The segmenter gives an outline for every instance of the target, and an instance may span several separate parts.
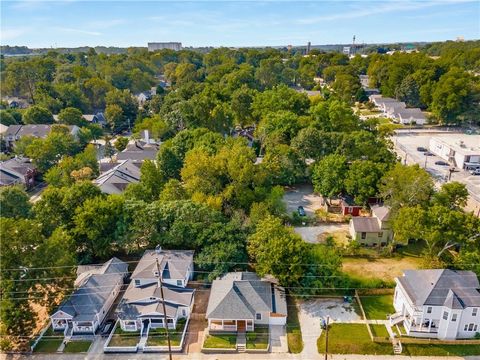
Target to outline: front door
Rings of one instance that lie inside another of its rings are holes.
[[[246,328],[246,321],[244,320],[237,320],[237,331],[240,332],[245,332]]]

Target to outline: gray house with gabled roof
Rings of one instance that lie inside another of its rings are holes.
[[[112,258],[101,266],[92,266],[85,268],[79,268],[77,273],[78,277],[75,283],[76,289],[59,307],[50,317],[53,330],[63,330],[66,337],[76,334],[94,334],[104,319],[111,307],[115,299],[118,295],[128,273],[128,264],[116,258]]]
[[[480,330],[480,283],[475,273],[471,271],[458,271],[446,269],[430,269],[428,270],[405,270],[403,276],[395,278],[396,284],[394,296],[394,307],[397,312],[390,317],[391,324],[403,323],[408,336],[449,339],[473,338]]]
[[[213,281],[209,300],[206,315],[208,322],[208,327],[210,331],[253,331],[256,325],[286,325],[287,309],[285,291],[273,283],[267,280],[261,279],[254,273],[250,272],[235,272],[233,273],[228,273],[222,277]]]

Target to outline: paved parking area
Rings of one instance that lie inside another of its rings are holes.
[[[322,206],[321,201],[321,197],[313,193],[313,186],[308,184],[293,187],[286,191],[283,199],[286,205],[288,214],[291,214],[292,212],[296,212],[299,206],[303,206],[307,216],[313,216],[316,210],[320,209]]]

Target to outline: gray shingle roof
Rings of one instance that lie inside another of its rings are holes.
[[[117,153],[117,160],[127,160],[127,159],[139,161],[142,160],[155,160],[159,149],[158,145],[154,144],[147,144],[143,141],[137,141],[134,143],[128,144],[124,151]]]
[[[34,167],[31,162],[27,159],[12,158],[6,161],[0,162],[0,183],[3,185],[8,185],[20,182],[25,183],[25,176],[30,172],[34,170]]]
[[[118,164],[118,165],[107,171],[98,177],[95,182],[100,188],[102,192],[109,194],[118,194],[122,193],[129,184],[134,183],[138,183],[140,180],[140,171],[141,163],[137,163],[130,160],[124,160]]]
[[[353,217],[351,220],[353,224],[354,231],[357,232],[362,232],[371,233],[380,232],[381,230],[377,219],[372,217]]]
[[[259,279],[255,273],[247,272],[239,272],[235,273],[228,273],[223,277],[213,281],[208,305],[206,315],[207,318],[216,319],[255,319],[255,313],[268,312],[286,315],[286,306],[284,294],[272,292],[273,291],[281,291],[274,286],[271,282]]]
[[[156,278],[154,274],[156,270],[156,260],[158,259],[163,279],[182,279],[186,278],[188,270],[193,261],[194,251],[188,250],[163,250],[163,249],[158,252],[155,250],[147,250],[140,260],[131,277],[133,279],[151,279]]]
[[[123,281],[123,277],[128,269],[128,265],[119,259],[113,258],[98,269],[96,273],[87,276],[83,278],[79,286],[68,299],[61,304],[58,310],[68,314],[72,316],[74,321],[95,321],[95,315],[99,312],[118,283]]]
[[[439,306],[444,305],[453,308],[461,309],[467,307],[473,307],[480,306],[480,285],[477,276],[471,271],[458,271],[446,269],[433,269],[429,270],[408,270],[404,271],[404,276],[398,278],[398,280],[416,306],[429,305],[434,305]]]
[[[373,215],[381,221],[384,222],[389,220],[390,216],[390,208],[386,206],[374,205],[372,205],[371,208]]]

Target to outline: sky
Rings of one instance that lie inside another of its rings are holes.
[[[309,40],[313,45],[328,44],[349,44],[355,34],[357,43],[381,43],[454,40],[461,35],[467,40],[480,38],[480,0],[413,0],[295,1],[272,0],[262,1],[247,0],[239,1],[185,1],[83,0],[48,1],[42,0],[0,0],[1,11],[0,40],[1,45],[24,45],[32,48],[45,47],[112,46],[146,46],[148,42],[179,41],[185,46],[266,46],[305,45]]]

